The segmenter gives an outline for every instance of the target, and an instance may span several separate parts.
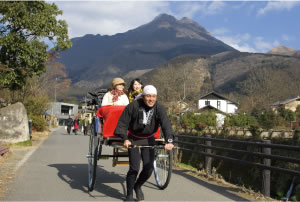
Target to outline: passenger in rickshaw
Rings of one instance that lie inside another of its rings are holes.
[[[157,102],[157,91],[155,87],[151,85],[146,85],[143,89],[142,97],[138,99],[126,106],[119,120],[116,128],[114,132],[115,135],[121,137],[124,142],[124,146],[128,149],[128,153],[130,165],[126,180],[127,192],[126,201],[133,201],[133,190],[135,190],[137,200],[139,201],[144,200],[144,195],[140,187],[150,178],[154,169],[153,164],[155,156],[154,155],[154,149],[150,147],[141,148],[141,153],[137,147],[129,147],[132,143],[136,144],[137,143],[145,145],[154,145],[155,140],[154,133],[161,127],[166,140],[165,149],[168,150],[172,150],[174,146],[173,143],[173,131],[166,111],[162,104]],[[140,167],[140,162],[141,158],[143,162],[143,169],[139,175],[138,174]],[[130,133],[127,135],[127,130]]]
[[[103,97],[101,106],[114,105],[125,105],[129,104],[129,101],[124,89],[126,85],[125,81],[121,78],[114,78],[112,81],[112,88],[108,90],[108,91]]]
[[[128,98],[130,103],[134,101],[137,96],[137,94],[138,96],[141,92],[142,94],[143,84],[139,78],[135,78],[137,79],[132,80],[128,89]]]

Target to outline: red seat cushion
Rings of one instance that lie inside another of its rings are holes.
[[[113,134],[117,125],[119,119],[122,113],[126,106],[120,106],[106,105],[108,106],[103,106],[98,109],[97,114],[98,117],[103,117],[104,121],[103,130],[103,137],[106,138],[108,137],[113,138],[111,137],[119,138]],[[160,136],[160,128],[155,132],[154,136],[155,138],[159,138]]]

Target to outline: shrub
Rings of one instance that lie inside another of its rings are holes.
[[[217,124],[216,117],[216,113],[213,111],[207,111],[209,112],[204,112],[198,115],[190,112],[185,114],[182,118],[181,120],[181,124],[183,128],[194,129],[203,130],[205,127],[210,126],[216,126]]]
[[[29,118],[32,120],[33,126],[37,131],[44,131],[46,128],[46,123],[45,119],[41,116],[35,115],[29,115]]]
[[[228,116],[226,117],[224,121],[224,125],[227,126],[232,126],[243,127],[245,128],[250,126],[251,125],[258,125],[257,121],[255,117],[248,114],[236,114],[238,115]]]
[[[32,96],[29,96],[25,98],[24,105],[27,111],[27,114],[30,115],[44,115],[44,114],[48,107],[48,97],[46,96],[40,96],[36,97]]]

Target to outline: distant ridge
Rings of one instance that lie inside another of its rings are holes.
[[[145,70],[154,68],[165,63],[169,60],[180,55],[189,54],[214,55],[226,51],[231,51],[238,52],[238,51],[212,36],[206,29],[197,23],[190,19],[185,17],[179,20],[172,16],[165,14],[161,14],[148,23],[124,33],[119,33],[111,36],[98,34],[94,35],[89,34],[84,36],[71,39],[73,44],[71,48],[61,53],[58,61],[65,65],[69,75],[72,80],[73,88],[95,88],[110,82],[113,77],[126,75],[131,72],[130,76],[135,77],[134,72],[141,73],[135,70]]]
[[[276,54],[280,55],[295,56],[299,57],[300,55],[300,51],[295,49],[284,46],[279,46],[277,47],[276,47],[272,49],[267,53],[270,54]]]

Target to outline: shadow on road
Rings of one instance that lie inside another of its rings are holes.
[[[96,184],[93,192],[89,192],[87,187],[88,179],[88,168],[87,164],[52,164],[48,167],[55,167],[58,171],[58,177],[68,184],[73,189],[77,189],[90,195],[91,197],[96,198],[105,196],[113,198],[120,200],[124,200],[125,187],[124,182],[125,184],[125,177],[120,175],[113,172],[108,172],[99,166],[98,165],[97,172]],[[118,190],[113,188],[105,184],[110,183],[121,183],[123,190],[123,194]]]
[[[212,184],[206,182],[198,178],[186,173],[187,172],[191,172],[187,170],[173,170],[172,173],[178,175],[182,176],[191,181],[207,188],[213,191],[230,199],[236,201],[251,201],[247,199],[239,196],[237,194],[233,194],[236,193],[240,192],[239,191],[237,188],[225,187]]]

